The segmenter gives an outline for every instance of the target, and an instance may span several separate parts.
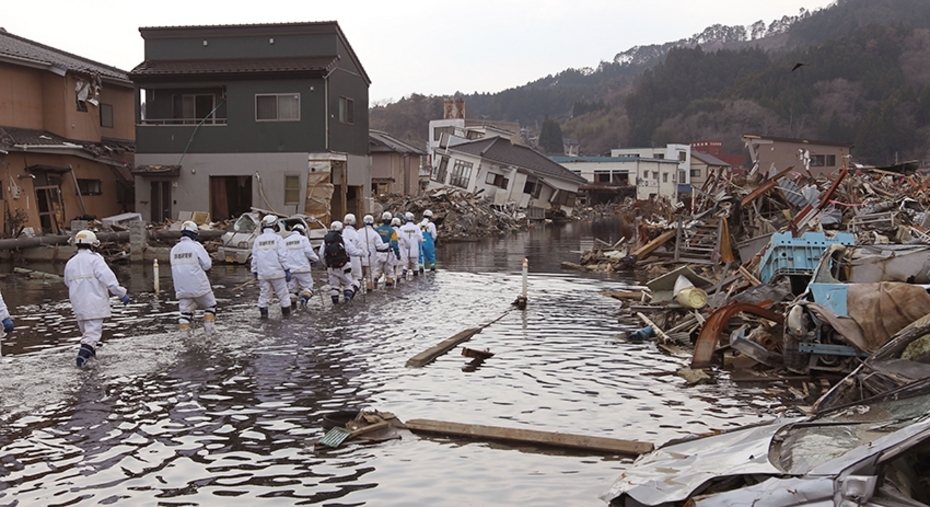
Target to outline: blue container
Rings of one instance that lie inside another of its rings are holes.
[[[829,239],[824,232],[807,232],[796,238],[789,233],[776,233],[772,235],[768,248],[763,255],[760,265],[760,281],[767,284],[773,281],[776,277],[786,275],[812,275],[822,256],[829,246],[833,244],[855,245],[855,237],[852,233],[839,232]]]

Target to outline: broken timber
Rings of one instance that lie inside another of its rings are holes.
[[[435,346],[409,359],[406,364],[407,367],[421,367],[432,361],[437,357],[445,353],[460,343],[465,341],[478,332],[483,328],[469,328],[457,334]]]
[[[638,259],[642,259],[657,248],[664,244],[676,235],[676,228],[662,233],[654,239],[632,252],[632,255]]]
[[[652,443],[628,440],[616,439],[522,429],[465,424],[422,419],[416,419],[405,422],[406,427],[413,432],[421,432],[447,435],[452,436],[495,440],[527,444],[533,444],[584,450],[631,455],[638,455],[650,452],[655,448]]]

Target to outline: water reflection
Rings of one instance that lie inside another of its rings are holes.
[[[7,278],[1,285],[19,327],[3,340],[0,415],[0,505],[160,504],[165,505],[485,505],[592,506],[630,460],[533,448],[415,436],[371,446],[352,446],[317,454],[308,442],[322,435],[321,415],[334,410],[372,408],[392,412],[402,419],[424,418],[660,442],[692,433],[741,425],[770,412],[770,400],[762,390],[742,390],[738,399],[727,384],[685,388],[677,377],[642,374],[677,369],[682,361],[658,353],[651,344],[629,344],[614,340],[618,332],[631,326],[616,320],[617,303],[598,293],[625,280],[559,273],[559,262],[572,260],[596,238],[616,242],[615,229],[586,222],[547,226],[486,242],[440,246],[440,272],[410,281],[396,289],[361,296],[349,306],[334,307],[318,295],[308,311],[288,319],[257,320],[255,286],[233,290],[251,277],[244,267],[219,267],[210,275],[221,303],[217,336],[206,341],[197,329],[191,340],[179,341],[173,332],[176,306],[169,293],[151,294],[151,269],[120,266],[116,274],[132,288],[133,305],[115,308],[99,358],[87,372],[72,368],[77,332],[70,315],[63,286]],[[497,319],[465,345],[496,353],[471,371],[457,349],[423,368],[405,368],[406,359],[459,331]],[[530,304],[525,313],[509,309],[521,286],[519,271],[523,256],[530,258]]]

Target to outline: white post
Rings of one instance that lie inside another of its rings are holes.
[[[160,285],[159,266],[158,261],[159,260],[155,259],[153,265],[154,290],[157,295],[160,291]]]
[[[525,301],[527,297],[528,273],[528,259],[524,257],[522,267],[522,296]]]

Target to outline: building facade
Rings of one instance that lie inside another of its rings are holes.
[[[30,230],[37,234],[58,233],[70,228],[70,221],[80,216],[102,218],[133,210],[132,181],[129,169],[133,162],[134,137],[132,84],[125,71],[68,53],[0,30],[0,177],[4,182],[0,196],[3,211],[0,215],[5,235],[15,235]]]
[[[845,156],[849,155],[853,145],[849,143],[837,143],[822,141],[789,138],[767,137],[745,134],[742,139],[757,169],[767,174],[773,166],[778,170],[783,170],[793,166],[798,170],[803,170],[806,166],[812,174],[816,175],[835,172],[843,166]]]
[[[209,211],[214,219],[229,219],[256,207],[284,214],[307,213],[327,221],[351,211],[360,215],[370,210],[371,172],[369,155],[368,92],[370,80],[336,21],[300,23],[139,28],[145,43],[145,60],[130,73],[136,92],[137,153],[135,170],[136,209],[146,219],[158,222],[176,218],[178,211]]]
[[[417,195],[420,189],[419,174],[422,161],[425,157],[425,151],[417,148],[383,131],[370,130],[370,147],[372,178],[372,193],[377,194],[399,194],[411,196]]]

